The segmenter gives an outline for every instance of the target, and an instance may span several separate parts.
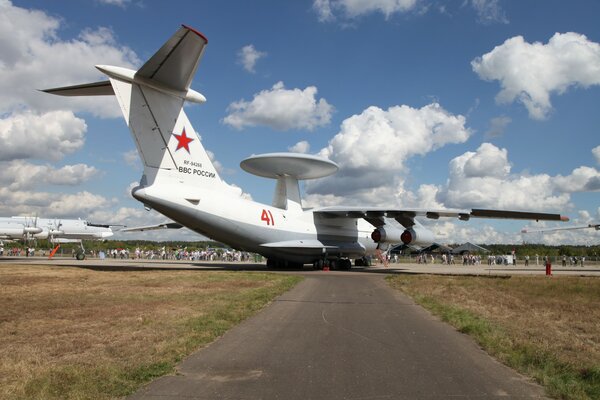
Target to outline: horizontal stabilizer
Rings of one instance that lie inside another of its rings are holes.
[[[114,91],[110,82],[109,80],[92,83],[76,85],[71,86],[46,89],[42,90],[43,92],[57,95],[66,96],[89,96],[110,95],[114,95]]]

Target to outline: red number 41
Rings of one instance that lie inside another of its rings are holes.
[[[262,212],[261,216],[261,220],[266,222],[267,225],[275,225],[275,222],[272,214],[270,210],[267,210],[263,209]]]

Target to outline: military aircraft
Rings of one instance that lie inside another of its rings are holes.
[[[82,259],[86,256],[83,250],[82,240],[101,240],[113,236],[113,231],[109,225],[93,224],[81,219],[53,219],[22,216],[15,216],[11,217],[0,217],[0,239],[9,240],[22,240],[26,242],[33,240],[46,240],[55,244],[72,242],[81,244],[81,250],[76,255],[78,259]]]
[[[478,209],[466,210],[447,210],[369,207],[322,207],[310,209],[303,208],[299,187],[299,180],[322,178],[335,172],[339,169],[334,162],[314,155],[287,153],[274,153],[251,156],[239,164],[245,171],[277,181],[272,204],[263,204],[244,198],[221,179],[184,111],[184,102],[204,103],[206,98],[190,86],[208,41],[202,33],[184,25],[137,71],[117,66],[99,65],[95,67],[109,77],[106,81],[43,90],[48,93],[66,96],[115,95],[143,163],[144,171],[138,186],[132,189],[132,195],[146,207],[154,209],[177,223],[203,235],[241,250],[259,253],[267,257],[269,267],[299,266],[312,263],[317,268],[324,266],[350,268],[352,259],[361,266],[365,256],[382,251],[392,243],[429,244],[433,242],[433,233],[418,222],[416,218],[457,218],[464,221],[474,218],[499,218],[564,221],[569,219],[558,214]]]
[[[521,230],[521,233],[542,233],[558,231],[568,230],[591,229],[600,230],[600,223],[592,223],[585,225],[578,225],[562,227],[543,228],[541,229],[525,227]]]

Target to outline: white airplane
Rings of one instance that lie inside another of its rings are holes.
[[[53,219],[22,216],[14,216],[12,217],[0,217],[0,239],[16,240],[45,239],[49,240],[60,239],[88,240],[101,239],[105,239],[112,236],[113,232],[109,225],[93,224],[81,219]]]
[[[25,241],[34,240],[47,240],[54,244],[65,243],[78,243],[82,244],[82,240],[100,240],[109,238],[113,235],[113,231],[109,225],[93,224],[81,219],[54,219],[20,216],[15,216],[11,217],[0,217],[0,239],[9,240],[21,240]],[[83,259],[84,255],[83,248],[81,244],[82,251],[77,253],[77,259]]]
[[[541,229],[525,227],[521,230],[521,233],[542,233],[558,231],[568,230],[591,229],[600,230],[600,222],[595,224],[580,225],[563,227],[543,228]]]
[[[109,77],[107,81],[43,90],[48,93],[67,96],[115,95],[131,133],[144,167],[139,185],[132,190],[132,195],[147,207],[155,209],[180,225],[237,249],[262,254],[267,258],[269,267],[300,266],[311,262],[317,268],[327,264],[345,269],[351,267],[351,258],[360,266],[366,255],[376,254],[393,243],[428,244],[434,241],[433,233],[418,222],[415,217],[435,219],[442,217],[457,218],[465,221],[471,218],[499,218],[564,221],[569,219],[558,214],[475,209],[469,210],[444,210],[367,207],[323,207],[311,209],[303,209],[298,180],[321,178],[336,172],[339,168],[334,162],[313,155],[286,153],[275,153],[252,156],[241,162],[241,167],[248,172],[277,180],[273,203],[269,205],[245,199],[222,180],[202,145],[183,108],[184,102],[205,103],[206,97],[189,88],[207,44],[206,36],[184,24],[138,71],[115,66],[99,65],[95,67]]]

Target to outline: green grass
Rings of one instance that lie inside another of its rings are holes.
[[[600,327],[592,314],[598,306],[597,298],[600,290],[600,280],[584,281],[588,278],[543,280],[527,278],[506,280],[471,277],[464,278],[395,276],[389,279],[390,284],[408,294],[419,304],[461,332],[471,336],[490,354],[512,368],[532,378],[543,386],[551,397],[562,399],[600,399],[600,361],[597,356],[600,337]],[[584,319],[591,318],[592,340],[578,340],[578,327],[566,332],[564,326],[553,326],[552,321],[543,323],[529,316],[549,311],[537,308],[545,299],[552,312],[560,313],[560,302],[568,303],[569,312],[578,314],[570,317]],[[577,349],[587,353],[579,360],[567,352],[569,337],[572,341],[584,343]],[[582,307],[574,312],[573,305],[576,296],[580,297]],[[464,288],[472,293],[472,298],[466,298],[460,293]],[[566,337],[562,343],[560,338],[556,342],[545,340],[550,337]],[[482,299],[483,292],[491,293],[490,300]],[[533,293],[537,301],[526,301]],[[523,319],[514,315],[522,314]]]

